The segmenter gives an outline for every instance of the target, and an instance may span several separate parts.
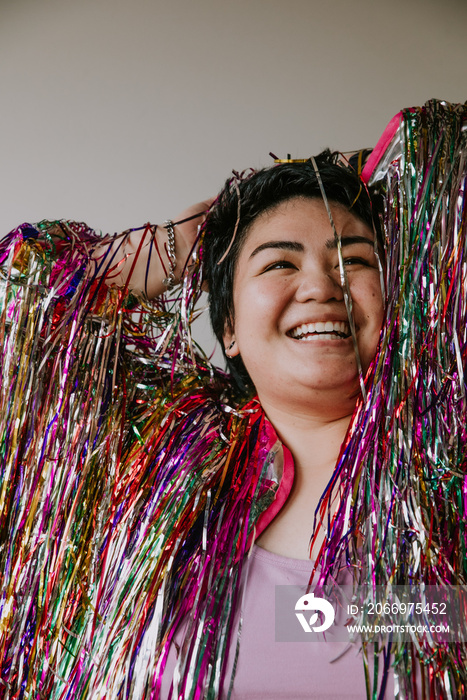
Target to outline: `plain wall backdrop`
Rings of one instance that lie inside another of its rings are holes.
[[[328,146],[345,151],[374,145],[389,119],[401,108],[421,104],[433,97],[458,102],[467,100],[467,2],[461,0],[115,0],[0,0],[0,51],[1,111],[0,148],[1,223],[4,233],[23,221],[57,218],[82,219],[95,228],[111,232],[176,216],[185,206],[217,192],[230,171],[270,164],[270,150],[280,156],[306,157]]]

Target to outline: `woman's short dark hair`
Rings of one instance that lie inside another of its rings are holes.
[[[210,317],[213,330],[225,354],[223,339],[225,331],[232,327],[234,320],[233,291],[235,269],[239,254],[250,227],[258,216],[273,209],[281,203],[295,197],[322,198],[319,181],[313,164],[310,160],[305,162],[285,163],[266,168],[243,177],[239,176],[228,180],[207,217],[202,252],[205,278],[209,286],[210,300]],[[327,199],[345,207],[371,228],[378,227],[372,201],[363,183],[351,169],[337,162],[338,155],[326,150],[315,158]],[[254,387],[241,359],[239,356],[232,358],[226,358],[227,364],[241,392],[247,394],[253,392]],[[231,243],[238,219],[238,226],[232,246],[225,258],[220,262]]]

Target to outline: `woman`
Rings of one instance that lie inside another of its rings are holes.
[[[253,175],[243,181],[228,184],[207,218],[203,252],[211,298],[211,321],[244,393],[256,392],[260,405],[285,448],[284,474],[274,502],[256,522],[256,541],[262,550],[253,549],[243,601],[244,615],[232,697],[343,697],[361,698],[365,695],[364,677],[354,651],[338,662],[349,645],[304,645],[299,652],[294,645],[274,641],[274,595],[275,585],[306,584],[311,572],[309,543],[316,507],[331,477],[360,390],[358,366],[347,314],[336,239],[321,195],[320,182],[329,198],[332,219],[338,233],[352,303],[359,356],[366,372],[378,344],[383,313],[379,268],[372,225],[371,202],[355,176],[322,157],[317,176],[312,163],[282,165]],[[359,682],[350,690],[346,678],[357,669]],[[232,658],[225,676],[230,677]]]
[[[386,276],[391,284],[385,335],[378,346],[383,309],[378,258],[375,251],[370,202],[358,179],[318,160],[299,168],[281,166],[264,178],[268,183],[286,174],[280,187],[267,188],[260,175],[228,187],[208,218],[202,246],[215,330],[235,368],[239,390],[195,356],[187,342],[199,270],[188,253],[194,238],[189,222],[144,231],[101,244],[87,228],[64,224],[22,227],[4,245],[6,299],[2,308],[5,339],[2,395],[5,474],[3,482],[2,676],[6,697],[49,692],[54,697],[157,697],[168,662],[179,697],[217,697],[236,691],[242,664],[242,595],[248,596],[248,554],[254,541],[271,555],[307,559],[316,506],[322,503],[311,554],[321,564],[320,582],[341,569],[346,560],[355,579],[386,583],[389,577],[421,574],[413,562],[436,550],[436,561],[425,559],[420,579],[440,571],[448,582],[448,558],[459,582],[463,573],[448,551],[447,525],[462,507],[445,500],[457,477],[447,464],[432,497],[443,500],[444,510],[431,530],[424,521],[425,501],[415,507],[413,471],[425,489],[435,481],[420,476],[420,441],[426,438],[431,410],[459,418],[464,408],[449,357],[460,345],[451,325],[442,350],[445,371],[436,387],[437,406],[423,406],[424,435],[408,432],[412,453],[401,477],[400,421],[415,414],[412,398],[426,367],[403,367],[398,404],[391,361],[401,361],[411,325],[400,326],[401,289],[412,256],[405,249],[406,268],[397,280],[393,259]],[[454,203],[462,176],[461,112],[436,105],[403,117],[420,137],[410,157],[445,177],[440,191]],[[447,650],[439,648],[435,659],[423,643],[433,689],[462,693],[464,672]],[[183,279],[181,309],[173,321],[170,289],[160,308],[135,299],[135,287],[155,296],[179,277],[187,255],[189,271]],[[396,683],[403,686],[413,664],[409,645],[396,646]],[[466,305],[451,283],[440,319],[445,331],[453,297],[457,324]],[[397,190],[387,186],[386,231],[406,207],[393,204]],[[421,152],[422,134],[433,135],[443,121],[445,152],[438,145]],[[459,256],[441,259],[452,281],[462,266]],[[397,230],[395,244],[405,246],[403,233],[420,215],[420,198],[409,224]],[[235,397],[253,383],[258,395],[246,403]],[[401,330],[400,353],[387,352]],[[416,697],[412,680],[403,689],[407,697]],[[462,437],[452,464],[462,462]],[[384,694],[387,670],[380,674],[381,698]],[[299,184],[293,176],[295,170],[308,173]],[[422,693],[431,692],[421,672]],[[445,166],[450,157],[457,180]],[[438,356],[428,369],[442,367]],[[416,347],[424,360],[426,345]],[[439,244],[447,245],[444,227]]]

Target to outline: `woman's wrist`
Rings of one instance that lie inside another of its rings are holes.
[[[186,210],[174,221],[168,219],[161,225],[148,224],[140,229],[132,230],[114,238],[111,242],[106,241],[94,251],[94,263],[105,258],[112,261],[111,268],[103,266],[101,272],[108,284],[144,292],[149,299],[154,298],[171,289],[180,282],[189,257],[196,243],[199,227],[203,222],[208,208],[213,200],[208,200]]]

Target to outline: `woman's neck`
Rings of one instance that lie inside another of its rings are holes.
[[[287,502],[281,511],[258,540],[258,544],[267,550],[290,557],[304,559],[308,558],[310,554],[309,544],[313,529],[316,508],[333,474],[352,414],[329,416],[315,415],[307,411],[290,413],[282,407],[263,405],[263,408],[281,440],[292,453],[295,467],[295,477],[291,493]],[[324,536],[322,527],[311,556],[316,558]]]
[[[323,410],[319,407],[313,408],[297,405],[290,407],[283,403],[279,404],[269,402],[260,396],[260,402],[268,418],[274,427],[280,439],[291,451],[297,469],[313,470],[313,465],[323,466],[329,463],[334,465],[337,459],[353,413],[354,403],[350,402],[339,408],[335,405],[332,411]]]

